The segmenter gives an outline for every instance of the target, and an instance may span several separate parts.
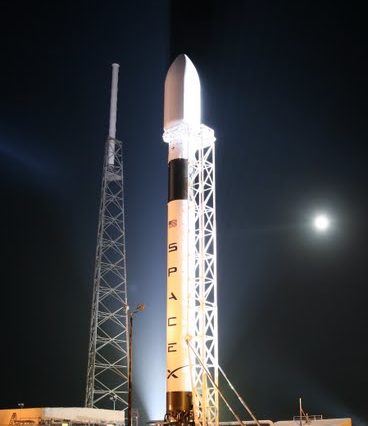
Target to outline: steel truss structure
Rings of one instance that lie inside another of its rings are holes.
[[[194,289],[195,331],[190,345],[194,350],[196,359],[193,365],[193,380],[196,424],[217,426],[219,421],[218,372],[218,327],[217,304],[217,269],[216,234],[215,166],[214,131],[202,124],[195,144],[189,146],[194,146],[194,151],[189,158],[189,195],[190,205],[194,210],[194,250],[195,266]]]
[[[109,137],[106,144],[104,160],[96,253],[93,296],[87,377],[87,385],[85,405],[87,407],[123,410],[127,408],[128,401],[128,320],[125,236],[124,199],[123,172],[123,162],[122,141]]]

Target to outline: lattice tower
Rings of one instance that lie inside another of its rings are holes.
[[[219,421],[218,370],[218,327],[217,304],[216,214],[215,183],[215,149],[214,145],[215,139],[213,130],[202,125],[196,144],[192,144],[195,150],[190,157],[189,166],[189,198],[191,207],[194,211],[194,249],[195,267],[194,288],[195,331],[190,345],[195,351],[192,374],[196,424],[217,426]]]
[[[106,143],[104,160],[95,265],[88,363],[86,396],[85,403],[86,407],[115,409],[122,410],[126,409],[128,404],[128,321],[125,233],[124,197],[123,164],[123,151],[122,142],[115,138],[116,128],[116,106],[118,65],[113,63],[113,74],[110,115],[110,126],[109,137]]]

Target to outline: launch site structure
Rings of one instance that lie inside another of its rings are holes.
[[[91,317],[85,406],[92,408],[112,408],[123,411],[128,405],[128,319],[126,261],[124,199],[123,164],[123,155],[122,142],[116,139],[116,126],[118,79],[119,64],[112,64],[112,73],[109,134],[105,147],[99,215],[92,308]]]
[[[189,200],[193,203],[195,214],[195,324],[195,332],[193,342],[194,357],[194,396],[197,408],[199,412],[197,423],[203,425],[218,425],[219,418],[218,377],[218,344],[217,291],[216,233],[215,173],[215,166],[214,131],[208,127],[202,125],[200,129],[199,140],[195,154],[189,164]]]

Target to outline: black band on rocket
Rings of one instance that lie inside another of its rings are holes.
[[[188,159],[177,158],[179,159],[174,159],[169,162],[168,167],[169,176],[168,183],[168,202],[175,200],[186,200],[188,197]]]

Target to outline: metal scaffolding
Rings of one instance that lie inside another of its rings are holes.
[[[194,211],[195,270],[194,287],[195,330],[189,346],[194,350],[193,375],[194,398],[196,424],[203,425],[218,425],[219,418],[218,377],[218,328],[217,305],[217,272],[216,249],[216,214],[215,191],[215,167],[214,130],[202,125],[194,147],[194,153],[190,156],[189,167],[189,198],[191,207]]]
[[[94,278],[93,301],[92,306],[86,394],[85,407],[104,408],[123,410],[127,408],[128,402],[128,320],[125,236],[124,198],[123,169],[123,157],[122,142],[116,139],[116,114],[118,65],[113,63],[113,72],[110,117],[110,126],[109,137],[106,143],[103,170]]]

